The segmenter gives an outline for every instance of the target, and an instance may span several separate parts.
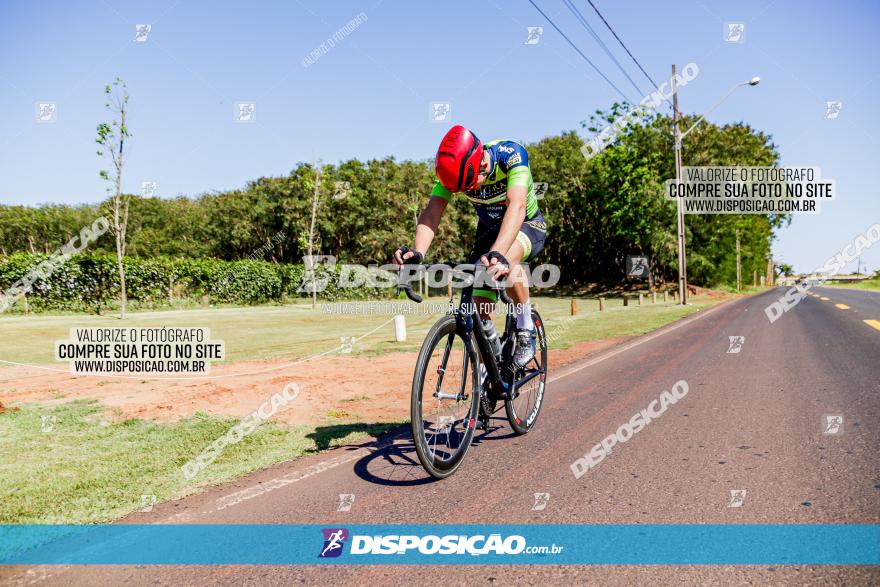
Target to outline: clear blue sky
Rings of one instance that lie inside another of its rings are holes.
[[[401,0],[245,2],[169,1],[117,2],[107,0],[41,3],[4,1],[0,9],[0,108],[5,114],[0,123],[0,200],[5,203],[94,202],[105,196],[93,140],[96,123],[104,119],[102,85],[120,74],[130,85],[133,141],[123,189],[139,193],[142,180],[157,181],[159,196],[190,195],[239,187],[255,177],[287,174],[300,161],[384,157],[423,159],[432,156],[447,125],[429,122],[430,101],[452,102],[452,120],[472,127],[484,138],[503,137],[530,141],[580,127],[579,122],[619,97],[564,41],[527,0],[413,2]],[[817,216],[797,216],[774,245],[775,257],[808,272],[880,218],[876,177],[880,128],[876,106],[880,89],[877,30],[880,11],[876,2],[652,0],[619,2],[593,0],[655,81],[668,78],[671,63],[697,62],[701,75],[680,93],[682,111],[701,113],[736,82],[761,75],[760,86],[742,88],[709,117],[719,123],[742,120],[773,135],[786,165],[816,166],[837,182],[839,197]],[[535,1],[630,98],[641,98],[560,1]],[[310,67],[303,67],[301,59],[361,11],[368,20]],[[642,89],[648,85],[584,0],[574,2]],[[251,124],[234,122],[235,102],[257,102],[257,121]],[[34,112],[37,101],[57,103],[57,122],[38,125]],[[745,22],[743,43],[723,42],[724,21]],[[544,35],[537,45],[524,45],[527,26],[544,26]],[[843,108],[837,120],[825,120],[825,101],[842,100]],[[862,262],[880,270],[880,243],[865,253]],[[145,43],[134,43],[135,24],[152,24]]]

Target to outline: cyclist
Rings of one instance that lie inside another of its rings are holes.
[[[520,263],[535,258],[545,246],[546,224],[537,202],[526,149],[516,141],[498,140],[483,144],[473,132],[458,124],[446,133],[437,152],[435,163],[437,178],[428,203],[419,218],[413,247],[400,247],[395,253],[395,263],[421,263],[434,237],[444,211],[453,194],[462,193],[473,204],[478,216],[475,242],[469,257],[469,263],[481,262],[490,268],[490,272],[496,279],[508,275],[512,283],[509,294],[515,304],[517,321],[514,362],[522,368],[535,356],[536,333],[532,317],[526,273]],[[493,290],[474,288],[474,299],[490,339],[498,336],[490,318],[497,296]]]

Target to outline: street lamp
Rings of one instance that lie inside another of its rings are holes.
[[[681,145],[682,139],[698,126],[701,122],[733,93],[737,89],[742,86],[757,86],[760,82],[760,78],[756,76],[747,81],[736,84],[710,108],[689,128],[682,134],[678,127],[678,121],[680,117],[678,106],[678,91],[675,83],[676,75],[676,67],[673,63],[672,69],[673,77],[673,104],[674,114],[673,123],[675,139],[674,141],[676,180],[681,182],[682,172],[682,164]],[[687,304],[687,282],[684,213],[682,199],[677,197],[678,258],[679,276],[679,298],[682,305]]]
[[[748,81],[739,83],[735,85],[720,99],[697,120],[688,130],[681,134],[680,138],[682,139],[690,133],[695,128],[722,103],[738,88],[746,85],[755,86],[760,83],[760,77],[755,76]]]

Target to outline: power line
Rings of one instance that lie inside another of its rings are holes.
[[[626,46],[608,22],[595,5],[592,0],[588,0],[588,2],[615,38],[620,44],[642,72],[652,84],[654,88],[658,88],[659,86],[650,76]],[[668,98],[666,102],[669,102]]]
[[[637,91],[639,95],[644,95],[644,93],[629,75],[588,22],[583,15],[571,0],[563,0],[566,5],[580,23],[601,47],[611,60],[615,63],[618,68]]]
[[[602,72],[565,34],[540,8],[533,0],[528,0],[557,31],[594,70],[628,102],[635,103],[630,99],[608,78]]]

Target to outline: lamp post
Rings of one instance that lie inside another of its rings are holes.
[[[689,128],[684,133],[680,132],[678,124],[680,117],[678,106],[678,94],[676,80],[676,67],[673,63],[672,68],[673,103],[674,116],[673,121],[676,180],[681,182],[682,172],[681,141],[737,89],[742,86],[757,86],[761,79],[756,76],[745,82],[736,84]],[[679,298],[682,305],[687,304],[687,281],[684,212],[682,198],[677,198],[678,259],[679,275]]]

